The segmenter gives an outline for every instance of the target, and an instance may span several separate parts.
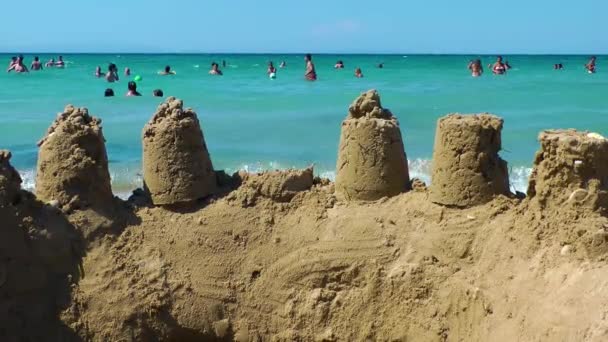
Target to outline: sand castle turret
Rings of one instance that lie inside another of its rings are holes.
[[[566,203],[574,205],[582,205],[596,209],[601,208],[608,209],[608,140],[596,133],[583,132],[574,130],[550,130],[539,133],[539,140],[542,148],[536,154],[533,171],[530,178],[528,190],[528,198],[539,201],[543,206],[549,203],[560,206]]]
[[[0,150],[0,206],[5,206],[14,203],[19,197],[22,180],[18,172],[10,165],[11,153],[6,150]]]
[[[197,115],[192,109],[183,109],[183,101],[170,97],[158,107],[157,111],[143,129],[143,170],[145,187],[150,194],[154,205],[167,205],[196,200],[212,194],[216,190],[217,184],[216,177],[199,122]]]
[[[482,204],[501,194],[510,195],[507,167],[507,163],[500,158],[498,153],[501,149],[501,132],[503,125],[503,120],[496,116],[487,114],[471,115],[462,115],[454,114],[438,119],[433,156],[433,167],[430,194],[430,199],[436,203],[449,206],[466,207]]]
[[[348,200],[376,200],[386,196],[394,196],[409,189],[409,172],[401,134],[398,122],[391,112],[381,106],[379,94],[374,90],[370,90],[357,98],[349,108],[349,113],[342,125],[336,177],[336,194],[338,198]]]
[[[39,150],[36,180],[36,196],[43,201],[57,200],[62,206],[69,203],[73,206],[101,205],[106,204],[113,198],[104,137],[102,133],[101,120],[89,115],[87,108],[79,108],[68,105],[62,114],[60,113],[49,129],[45,137],[38,142]]]

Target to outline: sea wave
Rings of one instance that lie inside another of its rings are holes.
[[[135,167],[124,167],[114,168],[110,167],[110,173],[112,184],[112,188],[115,194],[122,198],[128,197],[132,191],[143,186],[143,177],[140,169]],[[225,168],[226,173],[231,174],[238,171],[243,170],[250,173],[256,173],[271,170],[282,170],[300,167],[295,165],[288,165],[274,161],[267,162],[242,163],[232,167]],[[526,166],[514,166],[509,169],[510,187],[512,192],[526,192],[529,178],[533,168]],[[429,186],[431,183],[432,162],[430,159],[417,158],[408,161],[410,178],[418,178],[425,182]],[[35,190],[35,169],[18,170],[23,180],[22,187],[26,190],[31,191]],[[320,177],[329,179],[334,182],[336,174],[334,169],[315,168],[315,174]]]

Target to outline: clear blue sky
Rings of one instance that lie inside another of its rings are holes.
[[[5,8],[0,25],[0,51],[65,52],[267,52],[464,53],[608,53],[608,0],[414,0],[215,0],[28,0]]]

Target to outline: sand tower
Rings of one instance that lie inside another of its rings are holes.
[[[503,120],[496,116],[487,114],[471,115],[464,115],[452,114],[438,120],[433,156],[433,168],[430,194],[430,198],[433,202],[444,205],[460,207],[468,207],[485,203],[500,194],[510,194],[509,187],[507,163],[500,158],[498,153],[501,149],[501,132],[503,125]]]
[[[56,200],[62,205],[70,203],[77,206],[98,205],[107,204],[113,197],[111,189],[111,181],[108,169],[108,163],[104,137],[102,133],[101,120],[89,115],[87,108],[78,108],[68,105],[63,112],[59,114],[49,129],[45,137],[38,142],[39,150],[36,180],[36,194],[38,198],[44,201]]]
[[[596,209],[600,207],[608,209],[608,140],[596,133],[591,133],[572,130],[550,130],[539,133],[539,139],[541,146],[535,157],[534,168],[529,182],[528,195],[530,199],[538,200],[543,206],[549,202],[559,206],[565,203],[588,206]]]
[[[349,113],[342,125],[339,151],[338,155],[336,181],[336,194],[338,198],[346,200],[365,200],[372,201],[387,196],[394,196],[409,189],[409,175],[406,155],[404,149],[398,121],[389,110],[382,108],[379,94],[374,90],[370,90],[357,98],[349,108]]]
[[[196,113],[191,109],[183,109],[183,101],[170,97],[158,107],[157,111],[143,129],[143,162],[144,184],[155,205],[167,205],[196,200],[212,194],[216,190],[217,183],[212,164]]]
[[[22,181],[18,172],[10,165],[11,153],[5,150],[0,150],[0,206],[4,206],[12,204],[19,198],[21,182]]]

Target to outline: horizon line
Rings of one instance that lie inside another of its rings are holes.
[[[308,53],[315,55],[351,55],[374,56],[396,56],[400,55],[415,56],[468,56],[472,55],[481,56],[496,56],[500,55],[505,56],[588,56],[592,55],[599,56],[608,56],[608,53],[595,53],[591,52],[583,53],[508,53],[505,52],[499,53],[480,53],[476,52],[464,53],[438,53],[428,52],[430,53],[420,52],[411,53],[405,52],[308,52],[215,52],[154,52],[150,51],[134,52],[111,51],[101,52],[81,51],[83,52],[53,51],[24,51],[20,52],[12,51],[0,51],[0,55],[17,55],[22,54],[26,55],[43,54],[61,54],[68,55],[72,54],[91,55],[106,55],[110,54],[131,55],[284,55],[289,56],[304,55]]]

